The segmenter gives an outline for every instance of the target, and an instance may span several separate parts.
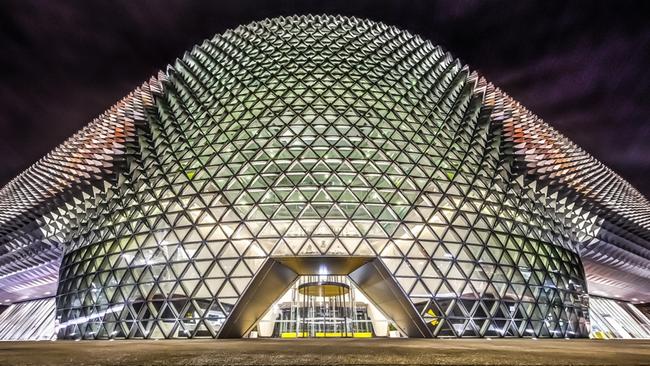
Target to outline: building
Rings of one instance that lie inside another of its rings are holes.
[[[304,16],[266,20],[237,28],[202,43],[105,112],[0,190],[0,300],[9,306],[0,316],[0,339],[39,338],[80,339],[273,336],[282,337],[352,336],[465,337],[600,337],[649,337],[648,320],[632,303],[650,302],[650,203],[633,187],[511,98],[438,47],[412,34],[378,23],[346,17]]]

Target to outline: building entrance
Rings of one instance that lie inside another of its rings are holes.
[[[302,338],[309,337],[431,337],[430,330],[384,264],[377,258],[354,256],[345,257],[283,256],[266,260],[235,305],[220,329],[219,338],[260,337]]]
[[[308,275],[299,277],[288,290],[271,308],[258,325],[259,336],[267,336],[279,338],[315,338],[338,337],[368,338],[378,336],[388,336],[389,325],[387,320],[366,298],[345,275]]]

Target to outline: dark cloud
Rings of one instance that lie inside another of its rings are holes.
[[[444,47],[623,176],[649,197],[650,193],[650,75],[650,22],[646,21],[650,10],[646,2],[608,1],[508,1],[355,1],[269,2],[245,0],[229,1],[20,1],[0,3],[0,184],[4,184],[150,76],[200,41],[238,25],[272,16],[311,13],[334,13],[364,17],[407,29]]]

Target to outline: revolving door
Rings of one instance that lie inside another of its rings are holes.
[[[329,276],[315,275],[313,276],[301,276],[277,304],[277,313],[273,332],[273,336],[282,338],[311,337],[370,337],[374,335],[372,322],[368,313],[368,304],[364,297],[358,293],[346,276]]]

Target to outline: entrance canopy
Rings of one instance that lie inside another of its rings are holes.
[[[289,287],[299,276],[312,275],[347,275],[360,291],[392,321],[402,334],[413,338],[431,337],[430,331],[402,290],[380,259],[372,257],[350,256],[332,256],[328,257],[272,257],[267,260],[244,292],[220,330],[218,338],[240,338],[246,336],[252,330],[268,309]]]

